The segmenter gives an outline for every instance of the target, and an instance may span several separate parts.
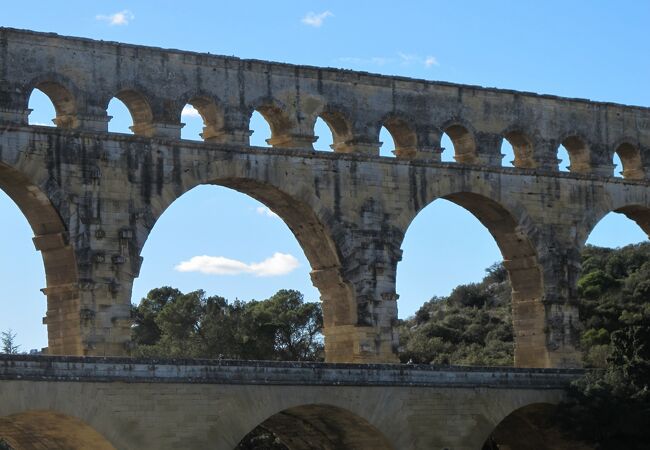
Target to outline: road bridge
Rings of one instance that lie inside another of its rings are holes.
[[[501,441],[518,449],[581,449],[565,441],[545,422],[569,382],[583,373],[576,369],[530,369],[336,364],[182,360],[155,361],[124,358],[19,356],[0,356],[0,436],[17,449],[115,450],[140,449],[234,449],[245,435],[260,425],[276,434],[291,449],[415,450],[419,449],[480,450],[488,437],[496,431]],[[510,435],[506,431],[515,425],[517,433]]]

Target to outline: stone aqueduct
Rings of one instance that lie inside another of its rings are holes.
[[[50,355],[125,355],[130,338],[131,287],[142,263],[140,252],[157,219],[173,201],[194,187],[205,183],[225,186],[255,197],[281,216],[295,235],[311,264],[313,284],[320,290],[325,319],[326,357],[328,362],[395,362],[398,338],[393,328],[397,317],[396,269],[406,229],[421,209],[441,197],[471,211],[488,228],[502,252],[513,288],[517,367],[573,367],[581,365],[575,345],[578,322],[575,284],[580,271],[580,250],[594,225],[610,211],[622,212],[650,233],[650,109],[494,89],[168,50],[0,28],[0,187],[16,202],[33,228],[35,246],[42,254],[46,272],[47,317]],[[54,102],[56,128],[28,126],[28,101],[33,89],[40,89]],[[114,96],[124,102],[132,115],[134,136],[107,132],[107,105]],[[204,118],[203,143],[180,140],[181,109],[191,103]],[[255,109],[270,123],[272,149],[249,146],[249,119]],[[315,120],[320,116],[332,130],[334,152],[313,152]],[[379,157],[380,126],[385,126],[394,137],[396,158]],[[440,138],[446,132],[454,144],[456,163],[441,163]],[[501,167],[501,140],[510,141],[515,151],[514,168]],[[558,172],[557,148],[562,143],[570,154],[570,173]],[[620,155],[624,177],[613,177],[613,153]]]

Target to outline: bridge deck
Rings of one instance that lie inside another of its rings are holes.
[[[154,359],[5,355],[0,355],[0,380],[71,381],[98,382],[239,384],[246,385],[306,385],[329,386],[410,386],[460,388],[478,387],[518,389],[561,389],[585,372],[579,369],[523,369],[508,367],[473,367],[383,364],[341,364],[298,362],[249,361],[185,359]]]

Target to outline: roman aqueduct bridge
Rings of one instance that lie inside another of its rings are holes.
[[[472,212],[494,237],[502,253],[513,288],[517,367],[572,367],[581,365],[575,345],[578,328],[576,280],[580,272],[580,251],[594,225],[610,211],[623,213],[650,232],[650,109],[544,95],[201,54],[0,28],[0,186],[18,205],[34,230],[34,245],[42,253],[46,274],[48,353],[55,355],[125,355],[130,338],[131,287],[143,263],[140,253],[158,218],[173,201],[200,184],[214,184],[236,189],[264,203],[287,223],[310,261],[312,282],[320,290],[325,320],[326,356],[328,362],[394,362],[398,343],[394,327],[397,317],[396,267],[401,258],[401,243],[410,223],[424,207],[442,197]],[[56,128],[29,125],[28,101],[34,88],[43,91],[54,103]],[[122,100],[132,114],[134,135],[108,133],[107,105],[113,97]],[[180,140],[181,112],[186,103],[195,107],[204,120],[203,142]],[[251,112],[259,111],[270,124],[272,149],[249,146]],[[320,116],[333,132],[333,152],[313,151],[314,123]],[[395,158],[379,157],[379,130],[385,125],[395,141]],[[454,141],[455,163],[440,162],[440,140],[444,132]],[[515,152],[514,168],[501,167],[501,143],[506,138]],[[558,171],[558,146],[568,149],[570,172]],[[614,176],[613,157],[616,152],[623,164],[622,177]]]

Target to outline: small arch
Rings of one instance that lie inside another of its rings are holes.
[[[334,137],[330,127],[327,124],[321,117],[317,117],[315,122],[314,129],[314,135],[317,139],[314,144],[315,149],[321,151],[330,151],[335,150]]]
[[[200,118],[203,123],[202,129],[199,136],[205,141],[213,141],[218,139],[223,132],[224,122],[224,117],[223,112],[219,109],[215,100],[206,95],[198,95],[194,96],[190,96],[184,104],[180,114],[181,120],[191,120],[194,118]]]
[[[620,173],[625,179],[644,179],[645,175],[639,147],[628,142],[624,142],[616,147],[615,153],[620,159],[622,167],[618,169],[622,169]]]
[[[566,149],[569,157],[569,164],[568,168],[571,173],[587,173],[591,171],[590,154],[589,147],[586,140],[575,134],[573,134],[566,137],[561,141],[561,145]]]
[[[56,74],[49,74],[31,82],[32,90],[36,89],[42,92],[49,98],[53,105],[55,110],[54,124],[58,127],[69,129],[79,127],[77,101],[73,93],[74,89],[69,87],[71,84]]]
[[[116,450],[114,446],[102,435],[89,425],[78,418],[53,411],[34,410],[0,417],[0,437],[12,447],[18,450],[61,449],[78,450],[88,449],[99,450]]]
[[[521,450],[551,450],[564,449],[589,450],[593,448],[567,436],[565,431],[560,428],[554,417],[556,416],[557,406],[549,403],[534,403],[517,409],[508,414],[495,428],[483,445],[482,450],[514,449]]]
[[[379,132],[379,140],[381,143],[379,150],[379,155],[385,157],[397,157],[395,149],[396,146],[392,135],[387,128],[382,126]]]
[[[295,450],[327,449],[348,450],[393,450],[394,448],[385,436],[374,426],[365,419],[348,410],[339,407],[323,404],[307,404],[286,409],[269,417],[261,423],[245,437],[237,446],[236,450],[242,449],[251,436],[264,431],[273,435],[288,449]]]
[[[271,137],[266,140],[267,144],[274,147],[291,147],[293,143],[293,137],[290,132],[293,128],[293,124],[283,108],[269,101],[259,102],[259,106],[251,109],[251,118],[254,111],[258,112],[268,124],[271,132]]]
[[[406,120],[394,116],[390,116],[383,121],[383,125],[391,135],[394,145],[393,154],[399,158],[407,158],[411,159],[415,157],[417,149],[417,136],[415,131]]]
[[[132,124],[129,128],[135,135],[152,136],[154,132],[153,127],[153,113],[149,102],[144,95],[137,91],[132,89],[123,89],[116,94],[114,98],[120,101],[128,110],[132,120]],[[111,126],[110,121],[108,126]]]
[[[55,127],[56,111],[52,102],[48,96],[43,92],[36,88],[34,88],[29,98],[28,107],[29,111],[28,124],[31,125],[51,127]]]
[[[512,148],[514,158],[511,162],[514,167],[523,168],[535,168],[536,164],[534,158],[534,148],[532,140],[521,130],[512,130],[504,133],[504,140],[513,147]],[[504,161],[505,166],[509,161]]]
[[[447,135],[451,141],[454,149],[454,159],[457,163],[466,164],[475,164],[477,161],[477,148],[476,141],[473,134],[467,126],[453,121],[452,123],[442,128],[443,133]]]
[[[348,153],[352,150],[351,149],[349,142],[353,137],[349,119],[340,111],[329,108],[321,113],[319,117],[325,122],[332,134],[332,143],[331,147],[335,152]]]

